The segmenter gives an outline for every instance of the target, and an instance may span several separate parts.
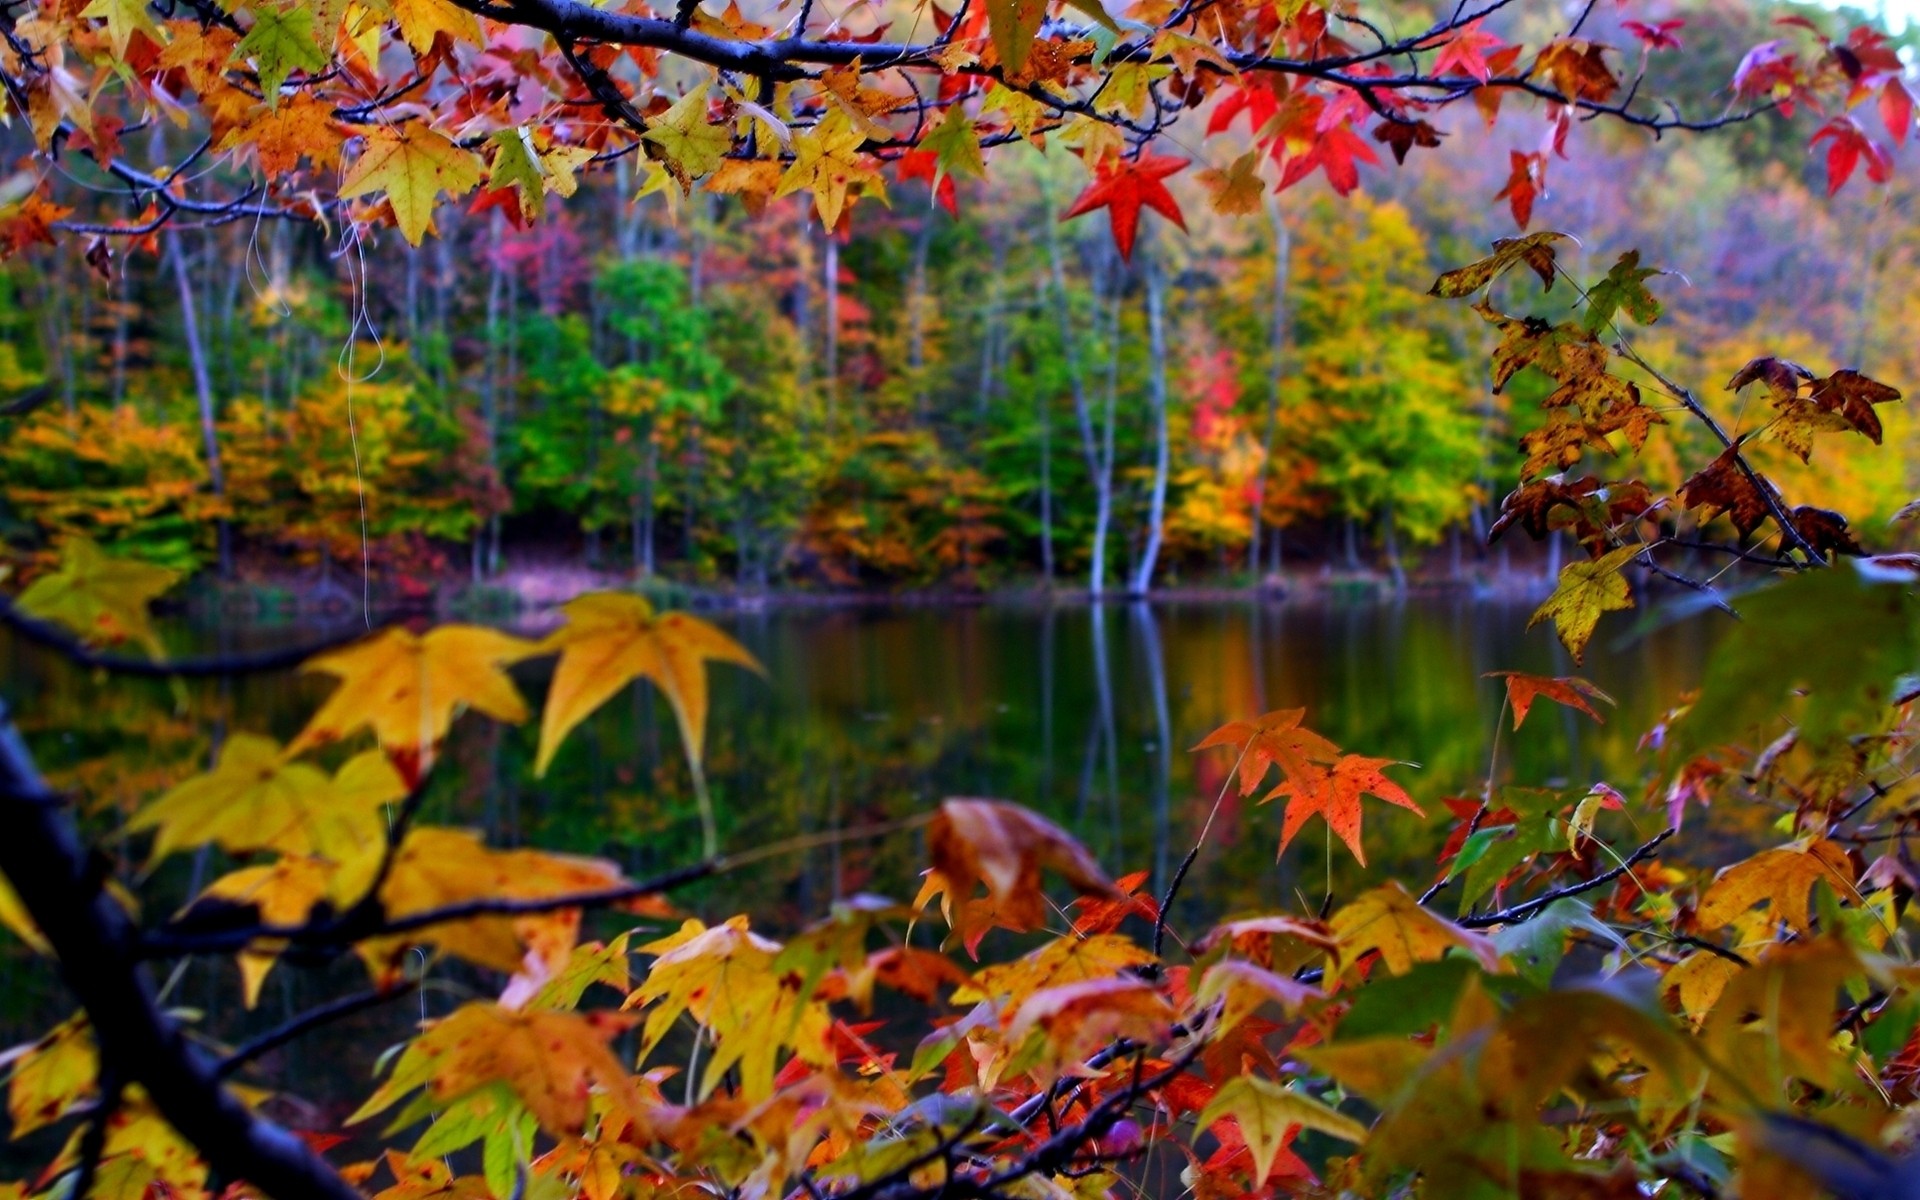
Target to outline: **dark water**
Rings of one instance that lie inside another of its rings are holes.
[[[1525,632],[1530,603],[1422,598],[1402,603],[1179,603],[1153,606],[780,610],[715,617],[767,664],[769,679],[716,667],[707,752],[724,845],[731,849],[922,813],[949,794],[1011,798],[1054,817],[1116,873],[1151,871],[1156,892],[1190,846],[1231,763],[1229,752],[1187,750],[1221,722],[1284,707],[1306,707],[1308,724],[1351,751],[1421,764],[1392,771],[1427,809],[1427,818],[1367,800],[1365,873],[1313,822],[1277,863],[1278,810],[1229,799],[1175,911],[1175,934],[1248,909],[1309,908],[1389,874],[1423,885],[1450,818],[1439,799],[1481,787],[1503,694],[1489,670],[1566,674],[1574,668],[1546,628]],[[458,722],[436,776],[426,820],[485,828],[494,841],[606,855],[642,875],[698,857],[698,821],[668,709],[642,685],[577,729],[544,781],[530,777],[537,723],[508,729],[471,715]],[[37,651],[0,642],[0,688],[55,780],[84,794],[101,828],[203,764],[218,734],[238,728],[292,737],[330,685],[324,678],[288,676],[181,686],[105,681]],[[1605,626],[1582,672],[1619,700],[1603,725],[1541,702],[1521,733],[1501,736],[1500,779],[1581,790],[1602,779],[1637,797],[1651,766],[1636,740],[1698,678],[1717,620],[1698,616],[1610,646]],[[910,899],[924,858],[914,833],[766,861],[679,898],[709,918],[748,911],[774,931],[822,914],[834,898],[865,890]],[[329,990],[361,986],[350,963],[317,972],[278,969],[255,1016],[239,1021],[232,966],[207,962],[184,972],[171,998],[204,1010],[223,1035],[277,1020]],[[363,1090],[370,1059],[421,1013],[370,1015],[318,1045],[299,1046],[269,1065],[282,1074],[318,1074],[350,1094]],[[57,984],[11,948],[0,964],[8,1041],[28,1037],[62,1014]],[[154,874],[149,893],[176,897],[231,864],[175,858]],[[1622,842],[1660,827],[1656,809],[1643,803],[1601,829]],[[484,980],[449,968],[447,989],[423,994],[423,1011],[441,1011]],[[547,666],[534,662],[516,674],[536,711]],[[181,647],[207,644],[211,631],[170,630]],[[145,847],[111,840],[107,844],[137,865]],[[297,639],[297,631],[263,630],[248,640]]]

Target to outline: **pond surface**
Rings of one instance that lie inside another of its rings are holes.
[[[1238,911],[1312,908],[1390,874],[1418,887],[1434,877],[1433,857],[1452,819],[1439,801],[1483,786],[1504,694],[1491,670],[1565,675],[1574,668],[1547,629],[1524,630],[1532,602],[1425,596],[1400,603],[1224,602],[1052,607],[774,609],[712,616],[766,663],[767,680],[728,666],[715,667],[707,752],[723,845],[731,849],[910,816],[953,794],[1013,799],[1049,815],[1075,833],[1115,875],[1146,870],[1157,894],[1204,822],[1232,762],[1230,751],[1188,751],[1218,724],[1277,708],[1305,707],[1307,724],[1351,751],[1421,765],[1390,769],[1428,812],[1425,817],[1367,800],[1364,874],[1315,820],[1277,862],[1278,808],[1228,797],[1171,921],[1176,936]],[[537,724],[512,729],[469,714],[454,727],[424,819],[485,828],[494,842],[608,855],[638,876],[690,862],[699,856],[699,822],[667,706],[642,684],[577,729],[543,780],[530,776]],[[38,650],[0,641],[0,688],[46,768],[112,820],[203,765],[217,735],[240,728],[291,738],[331,685],[325,678],[292,675],[180,686],[105,681]],[[1679,619],[1609,645],[1625,625],[1604,626],[1581,672],[1618,699],[1603,725],[1543,701],[1520,732],[1501,734],[1496,772],[1501,781],[1584,790],[1601,779],[1638,798],[1652,765],[1636,741],[1698,678],[1719,618]],[[910,899],[924,860],[917,834],[894,834],[766,861],[677,898],[709,919],[746,911],[774,931],[821,915],[835,898],[863,891]],[[363,1093],[371,1058],[421,1012],[375,1014],[269,1064],[278,1071],[339,1076],[343,1094]],[[0,959],[8,1041],[32,1035],[62,1015],[58,986],[17,953]],[[277,969],[254,1023],[270,1024],[329,990],[363,987],[350,963],[325,972]],[[183,974],[171,998],[231,1021],[235,992],[232,966],[209,962]],[[170,629],[179,648],[298,640],[299,630],[211,631]],[[177,897],[227,864],[175,857],[156,872],[157,894]],[[1656,806],[1639,802],[1601,831],[1627,846],[1661,827]],[[423,993],[420,1011],[439,1012],[484,980],[449,967],[447,990]],[[515,673],[536,710],[549,664],[536,661]]]

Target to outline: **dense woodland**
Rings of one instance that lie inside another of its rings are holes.
[[[391,228],[340,239],[322,227],[261,218],[128,240],[74,238],[9,264],[0,383],[11,395],[47,387],[46,404],[0,446],[0,517],[9,543],[44,555],[71,533],[170,567],[297,583],[371,572],[403,587],[572,564],[743,588],[1051,585],[1137,592],[1159,585],[1252,582],[1302,567],[1497,578],[1513,560],[1486,536],[1517,475],[1509,449],[1541,419],[1525,379],[1501,396],[1488,388],[1484,323],[1421,297],[1434,273],[1513,225],[1509,158],[1533,153],[1538,134],[1453,111],[1443,129],[1448,153],[1393,159],[1363,144],[1355,181],[1316,174],[1237,217],[1214,213],[1195,171],[1170,180],[1188,231],[1148,213],[1134,260],[1123,262],[1100,216],[1061,222],[1085,169],[1061,141],[998,155],[992,181],[925,173],[827,235],[809,208],[640,185],[644,174],[623,158],[541,213],[444,206],[433,241],[412,248]],[[1798,124],[1771,118],[1706,138],[1651,139],[1600,123],[1576,126],[1571,157],[1546,153],[1530,222],[1579,234],[1578,261],[1604,264],[1625,248],[1670,271],[1668,323],[1649,333],[1648,353],[1713,399],[1764,330],[1792,329],[1781,357],[1920,378],[1914,339],[1914,175],[1829,198],[1826,161]],[[1643,45],[1648,91],[1709,112],[1725,108],[1739,53],[1799,9],[1717,0],[1669,6],[1686,50]],[[1920,471],[1897,413],[1884,452],[1840,446],[1795,483],[1810,502],[1885,519]],[[1247,138],[1253,119],[1218,107],[1210,147]],[[1515,10],[1488,23],[1516,40],[1559,17]],[[1650,483],[1677,485],[1689,433],[1674,457],[1646,464]],[[140,134],[159,158],[187,147],[163,122]],[[1633,43],[1606,10],[1592,18]]]

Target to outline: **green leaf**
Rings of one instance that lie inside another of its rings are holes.
[[[1586,310],[1582,317],[1582,324],[1590,333],[1597,333],[1613,321],[1616,313],[1622,309],[1637,322],[1649,325],[1661,316],[1661,305],[1645,286],[1645,280],[1665,273],[1656,269],[1640,267],[1639,251],[1631,250],[1622,254],[1606,276],[1588,291]]]
[[[235,60],[252,57],[263,94],[270,107],[277,105],[280,89],[294,69],[317,73],[327,65],[328,55],[317,42],[313,14],[309,9],[297,6],[285,9],[263,6],[253,9],[254,25],[235,47]]]
[[[1471,960],[1461,956],[1417,965],[1402,976],[1380,975],[1358,990],[1350,1008],[1340,1021],[1335,1036],[1342,1041],[1379,1036],[1411,1036],[1424,1033],[1447,1020],[1453,1010],[1460,991],[1469,978],[1482,974]]]

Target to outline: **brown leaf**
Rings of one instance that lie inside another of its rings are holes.
[[[1815,376],[1805,367],[1798,363],[1769,356],[1753,358],[1733,375],[1726,386],[1729,391],[1737,391],[1757,381],[1765,384],[1775,404],[1787,403],[1797,397],[1800,384],[1814,380]]]
[[[1060,827],[1018,805],[986,799],[951,798],[943,802],[927,832],[932,871],[914,907],[921,907],[936,895],[942,895],[943,911],[972,948],[990,925],[1021,931],[1043,925],[1050,909],[1040,885],[1042,868],[1054,869],[1082,894],[1114,897],[1120,894],[1091,855]],[[969,905],[977,887],[988,890],[984,908]]]
[[[1743,537],[1751,534],[1768,517],[1768,506],[1765,498],[1737,461],[1740,443],[1736,442],[1684,483],[1677,494],[1684,508],[1705,510],[1700,519],[1705,522],[1724,512]]]
[[[1823,554],[1843,554],[1861,557],[1865,552],[1849,530],[1847,519],[1840,513],[1807,505],[1795,507],[1790,513],[1794,526],[1809,545]]]
[[[1841,369],[1824,379],[1815,381],[1809,399],[1820,408],[1827,411],[1836,411],[1856,430],[1866,436],[1877,445],[1882,441],[1882,425],[1872,406],[1902,399],[1902,394],[1899,390],[1865,376],[1852,369]]]

